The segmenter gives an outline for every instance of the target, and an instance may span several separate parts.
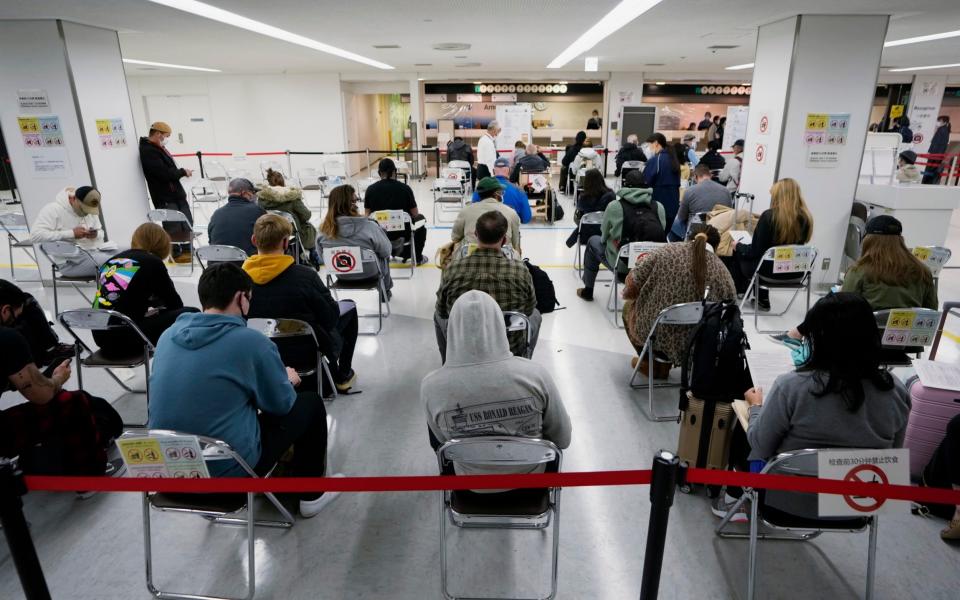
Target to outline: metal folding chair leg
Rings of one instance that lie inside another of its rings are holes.
[[[644,416],[650,421],[655,422],[678,421],[680,414],[670,415],[658,415],[654,409],[653,398],[653,392],[654,388],[669,388],[678,387],[677,384],[667,382],[657,383],[654,382],[654,364],[655,360],[652,345],[648,340],[639,356],[641,360],[638,360],[637,364],[634,368],[630,381],[630,387],[637,390],[641,387],[647,387],[648,401],[646,408],[642,403],[639,406]],[[645,386],[638,386],[634,383],[639,372],[641,362],[644,355],[647,355],[648,364],[647,383]]]

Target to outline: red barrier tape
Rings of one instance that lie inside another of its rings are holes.
[[[261,492],[399,492],[468,489],[505,489],[555,487],[646,485],[650,483],[652,470],[624,470],[618,471],[572,472],[519,475],[409,476],[326,478],[282,478],[260,479],[238,478],[182,479],[26,476],[27,488],[32,491],[168,492],[222,493]],[[714,485],[727,485],[799,492],[862,496],[880,499],[909,500],[926,503],[960,505],[960,491],[907,485],[887,485],[784,475],[769,475],[691,468],[687,472],[687,482]]]

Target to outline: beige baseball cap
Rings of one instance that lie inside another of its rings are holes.
[[[169,124],[164,122],[158,121],[150,124],[150,129],[153,130],[159,131],[166,134],[172,134],[172,129]]]
[[[89,186],[82,186],[75,191],[74,195],[78,202],[82,211],[88,215],[95,215],[99,214],[101,198],[99,191]]]

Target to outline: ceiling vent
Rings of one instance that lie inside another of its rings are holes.
[[[468,62],[466,63],[461,63],[454,65],[456,69],[457,68],[474,68],[482,66],[482,63],[476,62]]]
[[[433,66],[432,63],[414,63],[414,66],[417,67],[428,67]]]
[[[460,43],[440,43],[432,45],[432,49],[440,51],[461,51],[468,50],[471,48],[471,44]]]
[[[137,67],[136,70],[145,71],[153,71],[160,70],[159,68],[155,67]]]
[[[739,47],[739,45],[712,45],[707,47],[707,49],[712,50],[727,50],[734,49]]]
[[[657,67],[661,66],[665,66],[665,63],[645,63],[644,66]]]
[[[382,45],[373,45],[372,47],[376,49],[399,49],[400,47],[399,45],[393,44],[386,44]]]

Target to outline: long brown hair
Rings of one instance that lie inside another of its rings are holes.
[[[706,247],[708,243],[715,248],[720,244],[720,232],[711,225],[696,223],[689,228],[687,240],[692,242],[693,248],[693,262],[691,267],[698,296],[703,297],[706,289],[707,263],[707,251]]]
[[[267,182],[270,186],[283,187],[285,186],[285,182],[284,177],[282,173],[269,168],[268,167],[266,174],[266,178]]]
[[[354,200],[356,193],[354,188],[349,185],[339,185],[330,192],[328,200],[328,209],[320,228],[321,233],[326,237],[331,239],[338,237],[338,229],[336,221],[337,217],[346,216],[354,217],[359,216]]]
[[[853,268],[863,272],[867,280],[894,286],[900,286],[918,281],[928,285],[933,285],[933,278],[930,271],[906,246],[902,236],[898,235],[867,234],[863,240],[861,256]]]
[[[785,178],[776,182],[771,189],[771,207],[775,229],[775,244],[806,244],[812,236],[813,228],[813,219],[802,196],[799,184],[794,179]]]
[[[145,251],[165,261],[171,252],[171,239],[166,231],[159,225],[155,223],[149,222],[142,224],[136,228],[132,236],[131,243],[131,248]]]

